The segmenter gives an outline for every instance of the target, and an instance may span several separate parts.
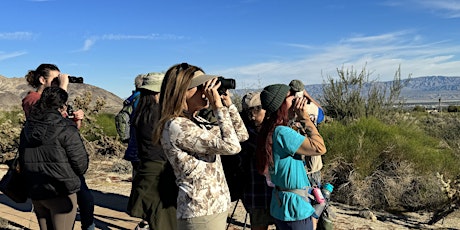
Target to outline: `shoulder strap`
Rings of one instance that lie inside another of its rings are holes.
[[[310,203],[310,199],[314,200],[315,199],[314,196],[309,193],[311,187],[307,187],[304,189],[290,189],[282,188],[278,186],[276,186],[275,188],[275,192],[280,205],[281,203],[281,201],[279,197],[278,192],[282,191],[285,192],[289,192],[294,193],[300,196],[306,201]]]

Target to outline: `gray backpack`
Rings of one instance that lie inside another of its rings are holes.
[[[115,123],[117,132],[122,142],[126,143],[129,141],[130,137],[130,121],[134,106],[135,101],[139,98],[140,92],[136,92],[128,98],[123,102],[123,108],[116,114],[115,119]]]
[[[115,117],[115,123],[117,132],[122,142],[128,142],[130,137],[130,118],[133,108],[132,104],[126,100],[125,99],[123,107],[118,113]]]

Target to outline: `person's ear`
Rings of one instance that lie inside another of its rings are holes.
[[[43,76],[41,76],[39,77],[39,81],[43,86],[45,84],[46,80]]]

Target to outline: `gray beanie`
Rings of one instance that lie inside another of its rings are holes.
[[[261,100],[262,108],[269,114],[270,114],[278,110],[284,101],[287,96],[287,94],[290,90],[290,86],[283,84],[275,84],[267,86],[266,86],[261,93],[260,98],[261,96]]]

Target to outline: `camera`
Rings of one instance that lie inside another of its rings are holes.
[[[83,83],[83,77],[70,76],[68,77],[69,79],[69,83]]]
[[[217,90],[220,95],[224,95],[226,93],[227,89],[235,89],[236,86],[235,79],[227,78],[225,78],[221,76],[219,78],[218,76],[218,81],[222,82],[221,83],[220,87]]]
[[[74,114],[74,110],[72,106],[69,104],[67,106],[67,112],[66,110],[67,114],[67,118],[71,119],[75,118]]]

